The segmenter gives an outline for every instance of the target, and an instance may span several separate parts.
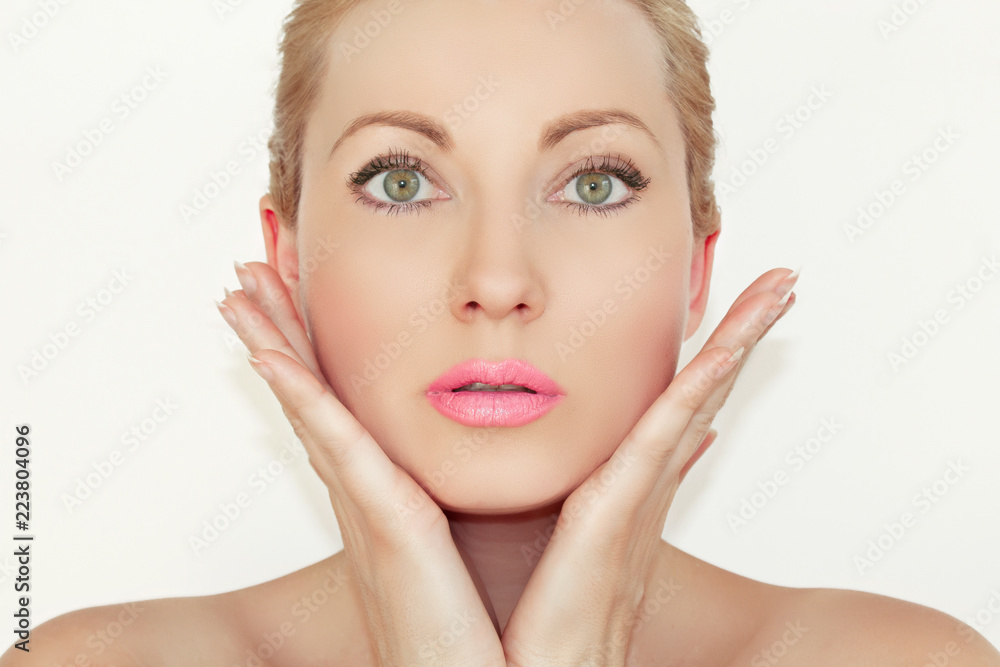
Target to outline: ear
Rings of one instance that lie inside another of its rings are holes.
[[[715,247],[721,232],[721,228],[714,233],[704,238],[695,240],[691,266],[690,285],[691,297],[687,327],[684,337],[686,342],[698,329],[703,318],[708,298],[714,258]]]
[[[286,287],[295,307],[300,320],[304,322],[299,293],[299,267],[296,232],[288,227],[279,217],[270,194],[266,194],[259,200],[259,208],[268,264],[279,276]]]

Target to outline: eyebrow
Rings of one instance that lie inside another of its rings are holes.
[[[662,146],[656,136],[638,116],[624,109],[613,108],[582,110],[565,114],[545,124],[538,143],[539,152],[544,152],[552,149],[568,136],[574,132],[594,127],[612,124],[624,124],[637,129],[648,135],[658,148],[662,151]],[[334,144],[329,155],[329,159],[347,138],[369,125],[392,126],[410,130],[423,135],[444,151],[449,152],[453,149],[454,143],[446,128],[434,118],[420,113],[409,111],[380,111],[359,116],[350,123]]]

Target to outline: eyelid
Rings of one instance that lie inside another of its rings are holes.
[[[357,188],[360,192],[371,197],[381,203],[389,205],[398,205],[415,204],[427,201],[446,201],[451,199],[450,195],[438,184],[430,176],[419,169],[412,167],[401,166],[392,169],[388,169],[378,172]],[[391,171],[411,171],[417,174],[419,179],[425,179],[432,192],[431,197],[422,199],[417,199],[406,202],[396,202],[378,199],[368,191],[368,186],[376,182],[384,182],[384,175]],[[445,194],[444,198],[437,196],[441,194]]]
[[[386,153],[379,154],[371,158],[356,171],[351,173],[347,179],[348,190],[358,195],[370,205],[377,208],[383,206],[405,207],[425,204],[434,201],[446,201],[452,198],[450,191],[441,184],[436,172],[419,157],[411,155],[408,150],[390,147]],[[368,191],[368,186],[379,177],[393,170],[404,170],[413,171],[428,182],[435,191],[433,198],[416,200],[408,202],[393,202],[380,199]]]
[[[632,204],[640,199],[639,192],[645,189],[652,179],[644,176],[632,159],[621,155],[606,154],[599,156],[590,155],[568,167],[555,179],[547,185],[546,191],[551,190],[554,184],[562,184],[545,201],[570,205],[580,212],[600,212],[606,214]],[[352,173],[348,180],[348,187],[363,198],[373,200],[365,203],[377,210],[383,207],[389,207],[393,210],[405,210],[430,204],[435,201],[448,201],[453,197],[448,188],[442,185],[435,170],[418,157],[412,156],[404,149],[398,151],[390,148],[388,155],[380,154],[368,161],[359,171]],[[375,178],[392,170],[412,170],[428,181],[432,188],[436,188],[435,197],[404,202],[392,202],[379,199],[367,191],[367,187]],[[564,194],[565,189],[575,178],[592,173],[601,173],[615,179],[625,187],[630,195],[612,204],[590,204],[568,200]],[[360,184],[354,181],[365,171],[372,171]]]

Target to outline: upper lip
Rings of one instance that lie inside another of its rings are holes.
[[[464,361],[453,366],[434,381],[426,391],[431,392],[449,392],[459,387],[476,382],[493,385],[513,384],[523,386],[539,394],[554,396],[566,394],[561,387],[546,374],[527,361],[518,359],[507,359],[500,362],[492,362],[478,358]]]

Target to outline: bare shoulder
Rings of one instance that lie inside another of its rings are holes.
[[[168,598],[99,606],[72,611],[48,620],[32,630],[26,652],[12,645],[0,658],[0,667],[44,667],[67,664],[100,667],[131,665],[208,665],[231,659],[242,642],[238,629],[230,622],[220,596]]]
[[[760,667],[832,666],[873,667],[1000,667],[1000,653],[981,634],[952,616],[926,606],[882,595],[843,589],[785,587],[751,579],[713,565],[664,542],[660,552],[656,579],[661,585],[649,591],[638,619],[640,647],[638,663],[664,666],[721,665]]]
[[[28,654],[12,646],[0,658],[0,667],[49,667],[53,665],[85,665],[89,667],[180,667],[228,665],[252,665],[256,667],[279,667],[308,664],[372,664],[366,627],[357,615],[356,590],[342,552],[278,578],[256,585],[216,595],[166,598],[88,608],[66,613],[43,623],[32,631]],[[318,655],[329,662],[316,663]]]
[[[262,667],[298,667],[302,665],[361,665],[376,664],[366,623],[357,611],[362,608],[359,590],[344,552],[340,551],[334,555],[282,577],[264,583],[227,594],[225,603],[233,609],[247,641],[238,664],[258,665]]]
[[[754,667],[781,664],[790,667],[797,665],[819,666],[848,664],[858,667],[883,667],[921,665],[960,667],[1000,667],[1000,653],[978,632],[950,615],[926,606],[882,595],[844,589],[812,588],[808,589],[787,589],[770,611],[767,619],[732,664],[749,664]]]

